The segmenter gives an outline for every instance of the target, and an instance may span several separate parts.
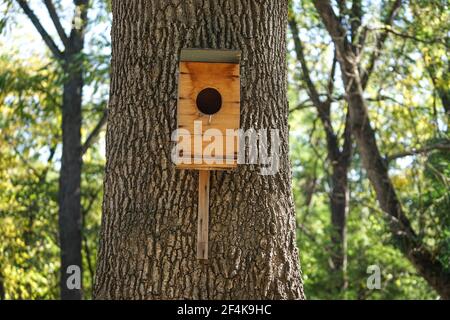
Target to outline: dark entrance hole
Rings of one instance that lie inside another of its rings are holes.
[[[216,113],[221,109],[222,103],[222,98],[220,92],[213,88],[204,88],[198,95],[196,101],[197,107],[202,114],[208,115],[212,115]]]

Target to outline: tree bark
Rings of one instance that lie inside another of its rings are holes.
[[[321,101],[319,92],[311,77],[299,32],[297,23],[294,15],[292,15],[288,22],[292,33],[297,60],[301,63],[302,77],[306,84],[308,94],[317,111],[320,120],[323,126],[326,138],[327,152],[327,157],[331,164],[332,169],[331,180],[331,191],[329,195],[330,201],[331,233],[332,250],[330,256],[331,266],[331,270],[336,281],[336,288],[338,292],[347,287],[347,278],[346,274],[347,262],[347,240],[346,227],[349,205],[348,176],[348,172],[351,161],[352,151],[352,139],[351,135],[350,124],[347,116],[343,138],[342,151],[339,146],[339,142],[331,121],[331,97],[333,92],[336,61],[333,62],[328,83],[328,97],[326,101]]]
[[[332,188],[330,196],[331,222],[332,229],[332,234],[331,238],[333,246],[333,249],[331,257],[332,265],[332,269],[338,276],[337,287],[339,290],[347,288],[346,270],[347,268],[347,230],[346,223],[347,223],[349,199],[348,180],[348,163],[339,162],[333,165],[333,170],[331,179],[332,183]]]
[[[332,38],[338,53],[338,58],[342,71],[342,77],[346,90],[346,95],[350,110],[352,133],[356,141],[363,165],[367,172],[370,181],[376,193],[381,209],[388,214],[391,232],[397,246],[416,268],[421,276],[438,292],[443,299],[450,299],[450,274],[444,265],[436,259],[417,235],[413,229],[409,220],[405,214],[389,176],[386,164],[378,149],[375,134],[371,126],[366,103],[363,94],[363,88],[359,71],[357,59],[353,52],[351,45],[348,41],[346,31],[335,14],[329,0],[316,0],[314,4],[325,26]]]
[[[102,225],[94,294],[97,299],[295,299],[304,298],[296,245],[295,216],[291,190],[291,175],[288,152],[285,40],[287,5],[286,1],[199,1],[116,1],[112,2],[113,16],[112,39],[112,75],[107,136],[107,157]],[[280,169],[276,175],[261,176],[257,165],[241,165],[234,171],[211,171],[210,208],[209,258],[205,263],[196,259],[197,203],[198,172],[175,169],[170,158],[172,130],[176,129],[177,71],[180,50],[185,47],[235,49],[242,50],[241,75],[241,127],[245,130],[251,127],[278,128],[282,139]]]
[[[41,23],[39,19],[25,0],[17,0],[17,2],[41,36],[56,61],[62,65],[64,73],[62,115],[62,153],[59,183],[59,235],[61,258],[60,281],[60,289],[61,299],[77,300],[82,298],[82,289],[68,289],[67,284],[68,275],[67,268],[73,264],[82,270],[81,233],[81,206],[80,199],[82,155],[89,146],[90,140],[83,149],[81,143],[82,105],[83,73],[83,61],[81,56],[83,52],[84,42],[84,34],[87,23],[88,0],[74,0],[75,10],[70,35],[67,37],[57,14],[53,1],[49,0],[44,1],[50,17],[63,45],[65,50],[61,51],[56,43]]]
[[[62,123],[62,156],[59,185],[59,230],[61,257],[60,282],[61,300],[82,300],[82,289],[69,289],[66,282],[71,275],[67,273],[67,268],[72,265],[78,266],[82,272],[82,233],[81,192],[82,148],[81,139],[82,109],[83,71],[81,56],[84,45],[84,32],[87,16],[87,0],[74,1],[80,10],[77,18],[82,23],[73,28],[69,37],[64,56],[63,66],[66,77],[63,88]]]
[[[81,169],[82,165],[81,148],[81,103],[82,77],[79,71],[68,74],[68,79],[64,85],[63,96],[62,121],[62,137],[63,143],[59,185],[59,232],[61,256],[61,274],[60,287],[61,299],[66,300],[77,300],[82,298],[82,290],[68,289],[67,284],[67,278],[71,275],[67,273],[67,268],[73,264],[81,268],[82,264],[81,247],[81,196],[80,192],[81,184]]]

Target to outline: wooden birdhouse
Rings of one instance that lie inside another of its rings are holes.
[[[231,50],[193,49],[182,49],[180,57],[178,91],[176,148],[174,158],[177,169],[190,169],[199,170],[198,219],[197,246],[197,259],[208,259],[209,197],[210,170],[229,170],[237,167],[239,144],[238,130],[240,126],[240,52]]]
[[[240,126],[240,52],[229,50],[195,49],[183,49],[181,53],[179,71],[177,118],[178,138],[178,147],[176,161],[176,167],[184,169],[211,170],[228,170],[237,167],[238,142],[237,131]]]

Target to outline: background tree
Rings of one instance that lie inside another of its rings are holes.
[[[352,140],[350,124],[348,115],[345,118],[344,128],[340,138],[339,134],[333,126],[331,115],[331,105],[335,100],[334,93],[336,68],[337,60],[335,54],[334,55],[326,82],[323,86],[326,92],[320,93],[312,79],[304,49],[304,45],[300,38],[298,25],[296,20],[295,13],[291,10],[288,21],[292,36],[296,58],[300,64],[301,68],[301,82],[306,86],[306,90],[308,94],[308,99],[303,101],[297,107],[291,108],[291,112],[301,109],[309,102],[316,108],[318,117],[321,122],[325,132],[327,151],[327,157],[331,167],[330,182],[331,188],[329,196],[332,229],[331,232],[331,239],[332,245],[330,255],[330,262],[331,272],[336,275],[336,290],[345,290],[347,286],[346,272],[347,266],[347,218],[349,207],[349,196],[348,173],[351,164],[352,146]]]
[[[335,58],[335,46],[312,0],[292,1],[289,20],[295,20],[306,63],[300,61],[291,24],[287,44],[290,150],[297,229],[297,245],[300,249],[305,291],[309,299],[436,299],[441,297],[399,248],[389,226],[389,216],[381,210],[361,160],[358,148],[354,148],[347,174],[348,193],[346,226],[347,250],[341,252],[335,242],[336,228],[332,219],[333,167],[329,155],[327,133],[311,97],[303,70],[305,65],[322,103],[330,99],[328,86],[332,69],[335,73],[329,113],[330,122],[341,153],[344,142],[344,133],[348,123],[348,105],[339,62]],[[363,94],[378,148],[386,164],[390,179],[405,214],[418,238],[447,271],[450,266],[450,189],[448,119],[445,106],[445,91],[448,87],[448,46],[449,14],[448,1],[403,1],[390,26],[385,22],[395,1],[349,1],[331,1],[334,12],[347,31],[347,40],[359,49],[361,72],[369,66],[370,58],[377,51],[377,58]],[[60,260],[58,214],[58,195],[62,150],[62,94],[65,72],[16,1],[0,0],[0,299],[60,299],[59,280]],[[81,178],[83,297],[90,298],[95,269],[103,189],[104,137],[101,125],[109,89],[108,79],[110,54],[108,2],[91,1],[83,54],[76,61],[83,70],[83,87],[81,140],[85,142]],[[179,46],[170,50],[170,64],[164,53],[178,33],[186,36],[185,42],[197,46],[240,48],[242,43],[259,58],[267,52],[252,43],[266,38],[267,30],[254,20],[262,15],[252,15],[252,24],[242,24],[248,15],[235,14],[228,25],[227,15],[217,14],[229,9],[228,1],[217,2],[223,6],[218,11],[215,3],[204,1],[207,20],[186,23],[197,16],[193,13],[187,21],[170,5],[167,11],[152,11],[155,21],[166,21],[166,15],[180,17],[171,29],[148,24],[140,30],[158,30],[167,41],[149,43],[134,52],[152,51],[147,76],[169,84],[169,95],[156,98],[149,92],[151,107],[163,100],[169,113],[157,118],[168,121],[153,128],[173,127],[176,90],[173,78],[164,76],[175,72]],[[196,215],[196,174],[185,176],[185,184],[193,187],[186,192],[193,197],[179,208],[159,210],[164,205],[158,202],[149,209],[165,213],[157,216],[159,224],[147,221],[149,230],[141,239],[154,232],[151,226],[158,225],[160,234],[166,235],[179,227],[165,223],[187,207],[189,216],[179,214],[175,220],[190,223],[188,239],[195,235]],[[248,102],[258,87],[271,88],[263,106],[271,104],[282,80],[277,79],[241,82],[246,91],[246,122],[253,116],[253,105]],[[63,46],[43,0],[29,0],[28,4],[61,51]],[[222,252],[223,242],[218,243],[223,256],[211,268],[235,278],[225,261],[239,261],[248,266],[253,258],[245,258],[242,250]],[[69,33],[75,6],[73,0],[52,0],[65,31]],[[381,268],[381,290],[367,289],[367,266],[376,264]],[[275,74],[269,64],[249,53],[243,64],[264,74]],[[345,276],[336,267],[338,253],[346,254],[347,264]],[[250,185],[263,180],[251,180],[258,168],[249,166],[243,179]],[[155,196],[146,195],[128,206],[147,211],[144,201]],[[147,122],[132,133],[140,137],[153,129]],[[226,220],[242,222],[242,216],[234,208]],[[154,249],[160,256],[181,244],[169,246]],[[228,174],[220,173],[215,178],[217,187],[219,180],[229,181]],[[151,169],[156,173],[153,183],[169,172]],[[261,183],[264,189],[275,190],[276,186]],[[258,110],[258,118],[273,108]],[[150,172],[150,165],[143,159],[143,168]],[[216,33],[225,24],[230,31]],[[145,109],[145,119],[155,111]],[[375,48],[384,37],[381,51]],[[158,158],[148,158],[160,167]],[[239,201],[248,194],[235,195]],[[219,204],[220,215],[227,211]],[[224,192],[225,199],[235,193]],[[263,222],[273,219],[273,212]],[[256,238],[249,242],[256,248]],[[145,100],[141,91],[136,97]],[[115,164],[127,162],[122,158]]]
[[[330,258],[336,254],[334,243],[325,237],[329,227],[334,231],[333,220],[325,216],[330,212],[323,206],[332,202],[332,168],[328,154],[328,141],[324,131],[316,123],[320,119],[311,107],[317,108],[310,96],[311,86],[317,88],[321,102],[331,100],[331,128],[341,136],[345,131],[347,120],[345,90],[341,80],[339,64],[335,67],[334,92],[330,99],[327,93],[334,65],[335,49],[328,32],[321,23],[313,1],[294,1],[290,21],[291,36],[289,45],[291,49],[290,62],[291,146],[294,168],[294,191],[298,213],[299,240],[303,248],[303,266],[311,272],[305,274],[305,288],[310,298],[391,298],[396,296],[433,297],[433,292],[409,263],[394,246],[365,180],[365,172],[360,170],[360,155],[356,152],[350,165],[348,179],[349,195],[348,246],[348,288],[337,293],[334,286],[342,283],[336,272],[323,272],[336,264]],[[448,192],[442,192],[448,178],[436,162],[447,163],[441,156],[449,149],[445,117],[437,94],[433,94],[433,84],[429,79],[428,72],[421,62],[419,48],[428,47],[433,58],[428,60],[435,65],[441,65],[441,61],[446,61],[445,34],[448,24],[444,14],[437,14],[438,9],[444,12],[445,4],[427,1],[403,4],[402,10],[393,11],[395,0],[377,3],[368,1],[338,1],[335,8],[338,18],[348,28],[349,40],[363,42],[360,55],[361,65],[370,69],[371,76],[365,90],[365,95],[382,151],[386,156],[395,186],[402,196],[403,204],[415,212],[411,218],[415,227],[420,222],[420,235],[426,235],[426,243],[444,258],[449,251],[446,242],[447,215],[433,209],[439,202],[438,208],[448,207]],[[382,291],[368,291],[365,286],[366,267],[375,263],[381,267],[384,281]],[[437,172],[438,166],[443,173],[433,178],[439,184],[431,184],[426,172]],[[419,37],[423,27],[420,20],[427,16],[427,33]],[[304,55],[306,63],[301,63],[300,55]],[[438,83],[444,80],[439,72]],[[395,12],[395,19],[388,18]],[[435,241],[442,244],[435,247]]]
[[[293,39],[296,57],[300,64],[302,73],[302,83],[305,84],[309,99],[305,100],[290,111],[295,111],[304,107],[305,103],[310,102],[314,105],[325,132],[327,148],[327,157],[331,166],[330,183],[331,187],[330,196],[330,205],[332,232],[331,231],[332,249],[330,257],[331,271],[337,275],[337,290],[345,289],[347,285],[346,273],[347,263],[347,218],[349,207],[349,196],[348,173],[350,168],[352,151],[352,141],[350,117],[345,102],[343,106],[345,111],[343,117],[344,123],[340,125],[343,129],[341,138],[333,125],[331,114],[331,103],[339,103],[341,99],[335,95],[335,77],[337,66],[337,52],[334,50],[329,70],[323,70],[322,73],[328,73],[323,84],[319,84],[324,88],[325,93],[319,93],[317,86],[312,79],[304,49],[304,45],[299,35],[299,30],[294,12],[290,13],[289,24]],[[339,2],[340,10],[339,21],[349,21],[351,43],[355,44],[355,50],[359,50],[362,39],[360,31],[363,15],[363,1],[352,1],[351,7],[345,8],[345,2]],[[369,79],[387,37],[387,31],[381,35],[373,48],[365,76],[363,86],[367,87]],[[390,28],[397,14],[402,1],[394,1],[391,7],[383,8],[383,17],[379,18],[385,28]],[[311,4],[305,6],[311,11]],[[304,24],[309,19],[302,19]],[[313,18],[314,23],[318,21]]]
[[[369,74],[367,70],[373,68],[372,59],[369,60],[369,66],[365,68],[361,66],[360,48],[349,40],[348,30],[335,13],[331,3],[327,0],[317,0],[314,4],[326,28],[332,37],[337,53],[338,60],[341,67],[342,80],[346,91],[346,99],[349,106],[351,126],[363,165],[367,172],[368,177],[376,193],[378,202],[383,211],[388,214],[389,225],[397,246],[403,252],[432,287],[445,299],[450,298],[450,273],[447,265],[437,258],[435,253],[430,250],[413,228],[410,220],[403,210],[402,205],[388,172],[387,165],[378,148],[376,136],[371,123],[364,94],[364,88]],[[377,45],[383,39],[384,33],[376,39]],[[402,4],[400,0],[396,0],[393,7],[398,3]]]
[[[87,218],[81,214],[90,212],[95,202],[93,196],[101,193],[101,188],[92,184],[86,186],[81,196],[80,191],[81,184],[85,184],[81,174],[81,157],[93,143],[106,119],[104,98],[101,87],[106,78],[104,53],[91,54],[90,50],[84,50],[84,37],[87,30],[87,1],[74,1],[72,9],[74,13],[70,34],[66,35],[62,20],[58,17],[57,10],[64,16],[70,10],[63,10],[60,2],[42,1],[42,7],[34,12],[28,1],[9,2],[9,8],[14,11],[16,2],[29,19],[43,39],[51,55],[46,65],[34,62],[39,68],[28,73],[24,67],[16,71],[10,68],[4,56],[6,67],[3,71],[2,88],[4,106],[6,111],[25,110],[17,114],[6,113],[3,129],[11,130],[23,122],[23,117],[28,116],[27,123],[32,131],[32,140],[27,131],[5,138],[16,151],[13,158],[19,157],[23,163],[32,167],[36,165],[41,166],[45,153],[50,153],[42,175],[36,168],[37,181],[30,180],[32,205],[26,207],[30,220],[26,239],[30,238],[33,243],[41,237],[45,237],[43,233],[35,232],[36,210],[45,210],[50,214],[54,210],[47,203],[57,200],[59,211],[59,236],[54,240],[60,245],[61,259],[60,291],[63,299],[81,299],[81,290],[67,290],[66,281],[66,270],[68,265],[88,266],[89,273],[84,278],[93,277],[92,259],[95,255],[95,249],[89,250],[91,240],[82,229],[82,224]],[[85,139],[85,143],[81,146],[81,109],[84,85],[89,85],[91,101],[84,103],[85,111],[88,115],[84,123],[85,129],[92,130]],[[35,12],[40,12],[45,9],[59,38],[52,37]],[[97,150],[87,156],[86,172],[91,167],[93,158],[97,166],[96,173],[101,173],[102,165]],[[59,166],[59,195],[56,200],[52,189],[42,189],[48,185],[53,188],[55,165]],[[95,45],[99,51],[102,47],[100,36],[89,41],[89,45]],[[41,103],[52,106],[46,108],[44,112],[48,119],[42,117],[40,113]],[[7,180],[14,179],[19,172],[11,172],[6,176]],[[37,190],[43,190],[44,201],[36,197]],[[28,107],[28,104],[35,104],[36,94],[38,101],[36,111]],[[93,20],[98,23],[106,14],[97,14]],[[56,75],[44,83],[50,69]],[[24,295],[17,293],[9,286],[9,296]],[[51,135],[52,140],[39,140],[44,134]],[[46,221],[46,226],[53,226],[51,214]],[[35,287],[31,285],[26,294],[33,294]],[[96,175],[91,173],[85,178],[92,180]],[[25,182],[15,180],[13,184],[23,185]],[[32,247],[31,243],[25,242],[25,248]],[[84,256],[83,262],[82,250],[88,251]],[[31,160],[25,150],[33,155]],[[42,119],[42,123],[38,123],[36,119]],[[58,130],[53,127],[58,120],[57,126]],[[101,9],[101,3],[95,7]],[[47,102],[42,97],[49,97]],[[87,286],[88,297],[90,285]],[[29,279],[22,278],[26,283]],[[50,295],[54,292],[52,288]]]
[[[112,72],[109,125],[107,131],[107,157],[102,227],[94,296],[98,299],[124,298],[129,299],[169,299],[180,298],[209,299],[240,298],[296,299],[304,297],[300,275],[295,237],[295,223],[290,181],[291,176],[288,158],[285,38],[287,18],[287,3],[280,1],[264,1],[260,2],[236,1],[206,2],[198,1],[170,4],[162,1],[112,1],[113,22],[112,33]],[[198,176],[197,172],[176,170],[170,159],[171,149],[170,136],[176,127],[177,69],[180,50],[185,47],[236,49],[242,50],[241,126],[244,130],[257,126],[280,129],[281,142],[280,173],[270,176],[261,176],[257,166],[242,165],[235,172],[217,171],[211,173],[210,210],[210,252],[208,262],[202,263],[196,259],[197,194]]]
[[[61,252],[60,287],[62,299],[82,299],[82,290],[69,290],[66,283],[68,277],[67,268],[72,265],[81,267],[82,263],[81,244],[81,177],[82,155],[81,128],[82,118],[81,112],[83,88],[83,72],[80,61],[84,45],[84,34],[87,23],[88,0],[74,0],[75,8],[72,27],[68,36],[65,31],[57,14],[54,4],[51,0],[44,1],[64,49],[60,49],[53,39],[44,28],[26,0],[16,0],[41,36],[56,60],[60,63],[64,73],[62,107],[62,156],[59,189],[59,237]]]

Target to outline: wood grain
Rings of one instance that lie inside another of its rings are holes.
[[[240,85],[239,64],[221,63],[181,62],[180,66],[177,117],[177,128],[188,130],[191,135],[199,135],[210,136],[216,134],[209,129],[216,129],[223,137],[223,143],[221,147],[214,150],[214,155],[226,157],[227,154],[236,158],[239,147],[237,142],[232,150],[227,150],[225,141],[227,133],[227,129],[236,130],[240,128]],[[199,92],[208,87],[214,88],[218,90],[222,97],[222,106],[218,113],[211,116],[202,114],[198,109],[196,103],[196,99]],[[219,162],[213,163],[205,161],[189,164],[181,164],[179,159],[176,163],[177,168],[184,169],[199,169],[206,170],[205,168],[216,169],[229,169],[238,166],[236,161],[232,164],[227,164]],[[192,144],[190,150],[178,149],[177,157],[183,158],[198,157],[202,155],[209,142],[202,142],[200,146],[194,152],[194,137],[192,136]],[[196,120],[201,123],[201,129],[196,130],[195,125]],[[186,135],[185,131],[179,135]]]
[[[208,244],[209,222],[209,200],[210,178],[210,171],[201,170],[199,173],[199,182],[198,205],[198,221],[197,244],[197,259],[204,260],[208,259]]]

